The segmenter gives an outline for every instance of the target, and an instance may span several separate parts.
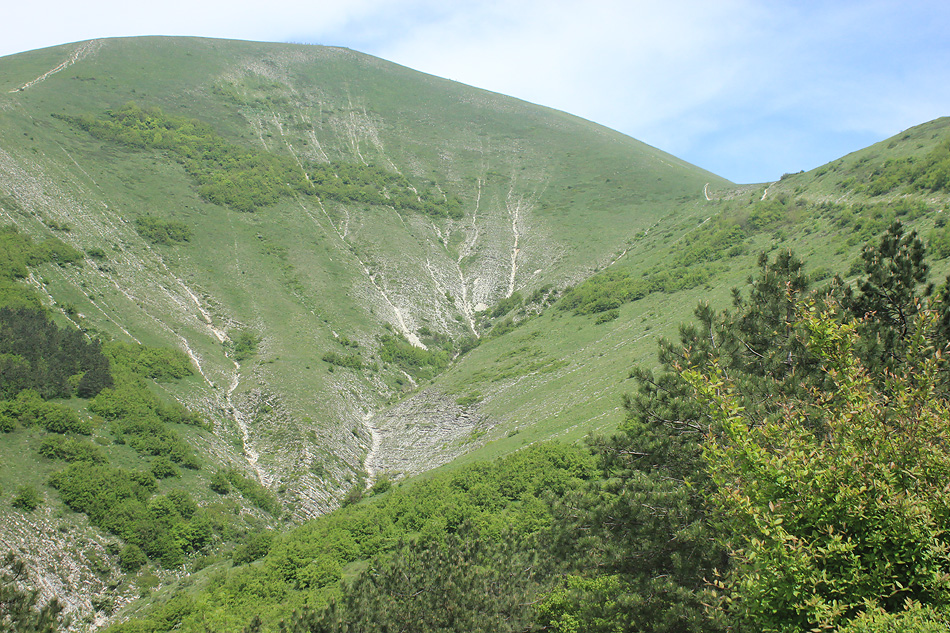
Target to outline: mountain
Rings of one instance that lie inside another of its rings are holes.
[[[0,58],[0,222],[37,241],[53,236],[82,255],[78,263],[34,265],[25,279],[65,327],[77,327],[99,339],[179,350],[195,370],[179,380],[149,383],[164,401],[181,403],[204,418],[208,430],[187,424],[175,428],[204,464],[167,485],[189,489],[200,506],[218,499],[209,487],[215,473],[230,469],[277,495],[281,512],[250,510],[254,527],[296,523],[324,514],[380,478],[392,480],[496,457],[552,437],[572,441],[617,427],[630,367],[654,362],[657,337],[673,334],[700,299],[727,305],[730,288],[749,276],[759,252],[793,247],[826,274],[848,264],[893,216],[912,220],[938,238],[944,192],[910,190],[898,171],[912,156],[925,161],[950,135],[944,118],[832,163],[767,185],[736,185],[650,146],[577,117],[424,74],[347,49],[188,38],[150,37],[82,42]],[[16,456],[39,439],[4,439],[3,491],[13,491],[24,476]],[[109,539],[82,521],[64,530],[58,552]],[[5,509],[4,543],[21,543],[39,520]],[[91,600],[62,582],[53,590],[89,613]],[[44,462],[28,478],[39,487],[55,467]],[[50,508],[42,518],[44,529],[67,523]],[[75,408],[85,416],[89,407],[74,397]]]

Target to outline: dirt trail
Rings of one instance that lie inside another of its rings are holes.
[[[375,463],[377,459],[380,449],[382,436],[372,423],[374,413],[371,412],[364,415],[362,422],[364,426],[369,432],[371,436],[371,444],[364,461],[364,467],[367,474],[366,484],[367,488],[371,487],[375,481],[378,471]]]
[[[50,70],[18,88],[13,89],[9,91],[10,93],[21,92],[46,79],[50,76],[67,68],[83,58],[92,51],[98,48],[100,44],[98,40],[91,40],[80,45],[69,58]]]
[[[517,271],[517,259],[520,251],[519,246],[520,237],[521,237],[518,226],[520,219],[522,207],[522,199],[513,200],[513,194],[514,180],[512,180],[512,187],[508,194],[506,202],[507,209],[510,217],[513,237],[513,243],[511,255],[511,267],[506,297],[510,297],[514,291],[515,282]]]
[[[241,364],[232,359],[234,370],[228,390],[225,397],[228,413],[237,425],[241,433],[244,456],[249,465],[255,472],[260,482],[265,486],[269,485],[270,478],[267,472],[258,465],[260,453],[253,448],[248,424],[244,414],[233,402],[233,395],[240,382],[240,374]]]

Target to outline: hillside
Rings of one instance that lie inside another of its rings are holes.
[[[777,183],[737,186],[643,143],[576,117],[423,74],[346,49],[184,38],[132,38],[84,42],[0,58],[0,222],[37,241],[53,236],[80,255],[72,265],[36,263],[24,278],[61,324],[110,341],[177,350],[190,360],[193,374],[149,383],[164,401],[181,403],[206,420],[206,427],[172,425],[203,463],[157,490],[188,489],[202,508],[214,505],[213,476],[221,471],[260,484],[278,500],[279,511],[263,511],[248,500],[232,511],[246,518],[239,531],[306,521],[355,499],[371,484],[491,459],[553,437],[569,441],[616,428],[625,415],[620,403],[633,365],[655,366],[656,339],[674,335],[700,299],[726,307],[732,286],[743,284],[762,252],[790,247],[808,260],[817,279],[845,269],[897,217],[911,223],[935,245],[946,242],[946,188],[907,181],[908,158],[929,160],[950,138],[946,119],[932,122],[811,172],[787,176]],[[60,531],[55,553],[88,547],[111,562],[107,536],[76,514],[48,507],[33,515],[10,511],[0,541],[21,546],[31,532]],[[41,556],[48,592],[71,597],[73,609],[108,617],[77,584],[95,582],[98,592],[115,594],[109,579],[89,580],[92,556],[78,557],[68,583],[53,554]],[[56,468],[44,461],[24,475],[20,458],[40,437],[6,434],[0,480],[5,494],[25,478],[39,487]],[[155,563],[153,581],[133,580],[116,601],[126,602],[137,588],[198,569],[192,560],[170,573]],[[111,446],[109,463],[136,464],[129,449]],[[103,446],[115,439],[103,429],[92,434]],[[86,416],[90,405],[74,398],[68,401]],[[212,556],[199,566],[227,565]],[[220,544],[224,552],[243,536]]]
[[[637,234],[702,213],[703,190],[729,183],[644,144],[575,117],[425,75],[345,49],[177,38],[139,38],[85,42],[11,56],[0,61],[0,201],[3,221],[38,239],[53,235],[85,255],[81,266],[40,266],[25,279],[59,315],[96,337],[179,349],[191,358],[196,374],[159,389],[209,419],[214,432],[188,438],[218,468],[236,468],[278,493],[289,518],[298,520],[327,511],[374,473],[411,474],[446,461],[484,442],[496,421],[473,399],[427,382],[492,330],[489,316],[504,299],[537,297],[535,309],[633,248]],[[546,435],[586,420],[586,410],[563,417]],[[391,426],[415,409],[422,432]],[[207,484],[214,467],[197,471],[195,485]],[[3,483],[14,487],[18,475],[7,471]],[[422,402],[402,399],[409,393],[424,394]]]
[[[546,285],[558,288],[582,278],[620,254],[637,232],[649,228],[716,178],[663,153],[595,125],[559,113],[423,75],[351,51],[316,47],[155,38],[96,41],[5,58],[0,76],[5,103],[2,136],[4,193],[16,207],[3,209],[7,218],[31,234],[53,230],[79,250],[101,249],[106,256],[73,275],[53,275],[45,286],[57,302],[74,305],[86,327],[117,337],[179,347],[193,357],[204,381],[174,395],[220,419],[220,453],[246,459],[266,483],[285,482],[301,517],[326,510],[356,474],[373,439],[364,418],[415,385],[416,378],[374,359],[384,326],[417,345],[421,328],[456,341],[483,334],[475,315],[516,291],[526,294]],[[220,139],[253,152],[336,169],[373,165],[407,178],[413,191],[458,200],[458,216],[439,218],[429,213],[317,196],[293,195],[242,213],[197,196],[196,185],[165,147],[153,151],[98,139],[55,115],[103,117],[129,103],[207,122]],[[188,242],[156,243],[135,230],[145,218],[188,226]],[[340,342],[351,341],[379,371],[333,371],[322,357],[351,350]],[[258,356],[236,368],[224,345],[243,330],[260,339]],[[227,444],[244,442],[236,455]]]

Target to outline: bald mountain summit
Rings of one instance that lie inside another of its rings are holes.
[[[943,285],[949,255],[950,119],[934,120],[812,171],[760,185],[737,185],[627,136],[567,114],[414,71],[346,48],[150,36],[86,41],[0,58],[0,539],[5,557],[0,621],[79,630],[373,630],[413,621],[406,630],[726,630],[803,630],[907,611],[925,627],[944,616],[947,564],[939,545],[917,553],[931,580],[906,581],[899,561],[861,586],[790,599],[801,586],[770,596],[785,614],[772,627],[749,571],[756,557],[783,564],[748,528],[765,520],[749,505],[732,506],[750,473],[782,468],[764,455],[790,436],[789,455],[806,456],[816,428],[840,429],[834,414],[767,437],[738,437],[740,417],[753,430],[789,411],[831,410],[834,380],[863,396],[868,426],[897,390],[877,374],[939,365],[947,327]],[[928,425],[943,411],[942,366],[934,366],[934,385],[914,419]],[[921,490],[906,520],[950,515]],[[729,443],[761,447],[760,471],[730,457]],[[856,347],[861,369],[841,367],[843,340]],[[946,464],[936,457],[916,481],[931,481]],[[801,565],[816,567],[824,554],[801,553]],[[874,470],[895,497],[907,490]],[[916,586],[875,602],[878,591]],[[945,538],[919,521],[915,533]]]

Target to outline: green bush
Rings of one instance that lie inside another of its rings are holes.
[[[208,125],[198,120],[167,115],[158,108],[142,108],[130,102],[125,107],[108,113],[108,118],[98,119],[90,115],[58,116],[100,138],[136,148],[167,151],[179,161],[196,183],[199,195],[208,201],[245,212],[251,212],[298,193],[344,202],[388,206],[400,211],[410,210],[436,217],[462,218],[462,201],[456,196],[443,194],[436,188],[410,182],[406,177],[373,165],[337,162],[308,165],[305,171],[293,157],[238,146],[227,142]],[[190,238],[190,231],[181,223],[168,222],[155,227],[155,219],[141,218],[143,235],[154,241],[180,242]]]
[[[391,334],[385,334],[379,338],[381,346],[379,356],[382,361],[395,364],[418,380],[426,380],[433,377],[445,369],[450,361],[450,353],[443,349],[424,349],[413,345],[403,337]]]
[[[280,512],[280,502],[274,494],[259,482],[244,475],[235,469],[226,469],[224,473],[230,485],[241,492],[246,499],[259,508],[277,517]]]
[[[751,630],[798,631],[837,627],[872,605],[895,615],[908,600],[950,608],[948,541],[941,518],[950,514],[946,477],[950,471],[950,432],[946,427],[947,403],[935,389],[944,362],[922,335],[936,320],[934,313],[920,312],[914,322],[915,336],[907,353],[913,371],[889,374],[879,388],[856,357],[856,323],[841,323],[837,315],[818,312],[812,307],[801,316],[809,351],[819,357],[827,377],[825,389],[806,393],[801,400],[787,399],[780,417],[751,426],[743,415],[734,386],[719,371],[706,376],[692,369],[683,372],[714,416],[702,454],[716,486],[711,501],[719,511],[720,528],[733,551],[731,570],[726,584],[732,613]],[[851,624],[853,630],[906,630],[899,623],[930,627],[931,621],[908,616],[881,615]],[[869,371],[884,372],[883,364]]]
[[[216,471],[212,476],[209,483],[209,488],[213,491],[221,495],[225,495],[229,493],[231,489],[231,485],[226,472],[224,471]]]
[[[361,356],[358,354],[340,354],[333,351],[329,351],[322,356],[322,360],[332,365],[359,370],[363,368],[363,362]]]
[[[121,551],[118,558],[119,567],[125,572],[130,573],[138,571],[144,565],[148,563],[148,558],[139,546],[132,544],[127,544]]]
[[[168,381],[183,378],[194,374],[193,364],[189,356],[180,350],[169,348],[150,347],[142,345],[119,342],[110,342],[105,345],[103,350],[109,357],[113,363],[126,367],[143,377],[161,381]]]
[[[44,437],[38,449],[39,454],[50,459],[56,459],[68,462],[80,462],[105,463],[106,459],[100,448],[88,440],[77,438],[66,437],[58,435]]]
[[[44,401],[34,390],[23,390],[12,400],[0,401],[0,420],[4,428],[12,428],[10,424],[14,421],[25,427],[36,425],[55,433],[76,433],[87,435],[91,433],[92,429],[90,421],[81,419],[75,411],[66,406]]]
[[[269,551],[275,539],[275,533],[269,529],[252,535],[242,543],[236,547],[232,558],[232,562],[234,566],[250,563],[264,557]]]
[[[595,325],[604,323],[609,322],[615,320],[619,317],[619,310],[613,309],[608,311],[600,313],[596,317],[594,321]]]
[[[233,356],[236,361],[241,362],[256,354],[260,339],[258,336],[251,332],[245,330],[238,333],[233,342]]]
[[[160,456],[152,460],[150,471],[156,479],[163,479],[180,476],[180,475],[178,470],[166,456]]]
[[[918,603],[911,603],[902,611],[890,613],[877,609],[863,612],[857,617],[837,629],[837,633],[946,633],[950,628],[950,615],[946,611],[942,612],[930,606],[922,606]]]
[[[170,428],[169,424],[191,424],[199,426],[203,424],[201,417],[188,411],[178,403],[167,403],[159,399],[149,388],[141,373],[146,371],[141,361],[141,350],[137,350],[132,346],[109,344],[106,349],[113,361],[114,386],[103,390],[90,402],[89,409],[109,422],[109,426],[117,442],[125,443],[141,454],[151,456],[164,456],[176,463],[190,469],[200,469],[200,464],[189,446]]]
[[[181,222],[165,220],[146,216],[135,219],[135,227],[138,233],[148,241],[154,244],[172,245],[184,242],[190,241],[192,234],[191,228]]]
[[[41,505],[43,499],[41,494],[37,490],[31,486],[22,485],[17,488],[17,491],[11,501],[11,506],[16,509],[24,511],[33,511]]]

